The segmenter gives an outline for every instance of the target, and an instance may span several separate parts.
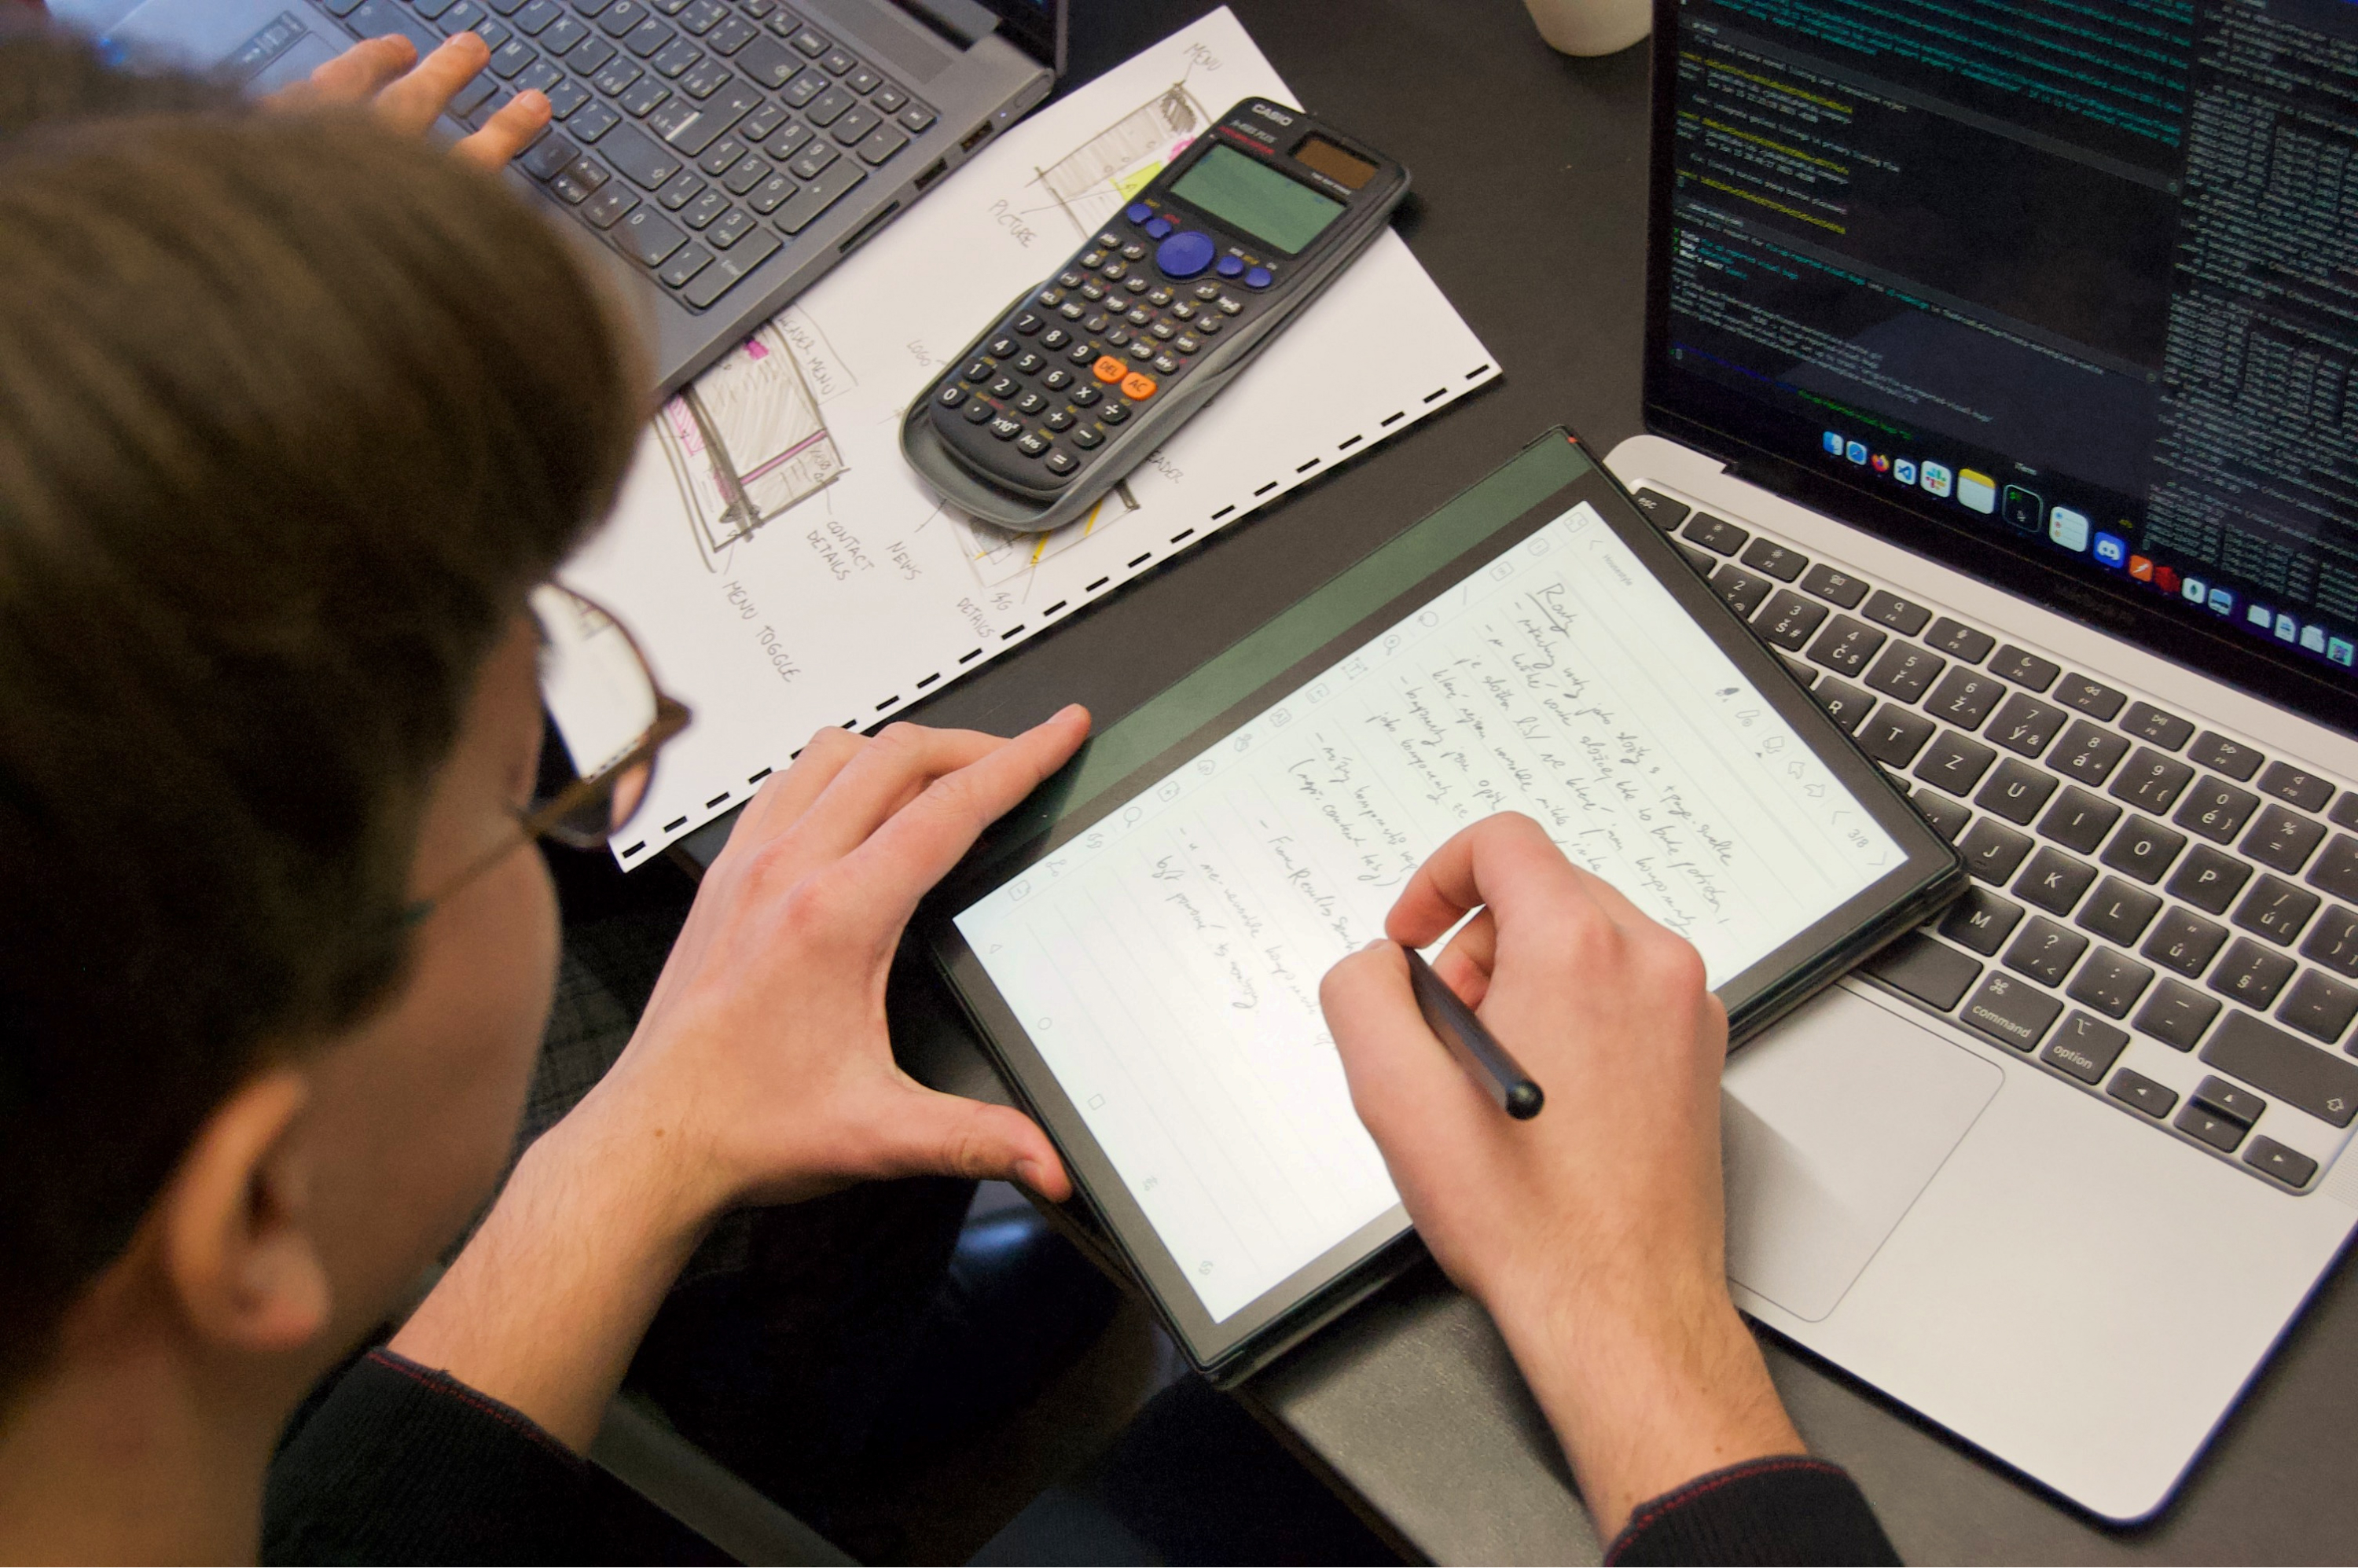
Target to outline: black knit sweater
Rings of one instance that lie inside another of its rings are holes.
[[[727,1562],[715,1549],[564,1446],[519,1412],[446,1376],[380,1349],[359,1360],[291,1439],[273,1468],[265,1508],[264,1561],[273,1563],[561,1563]],[[1758,1460],[1699,1477],[1640,1507],[1606,1554],[1608,1563],[1890,1563],[1898,1561],[1862,1494],[1841,1468],[1801,1455]]]

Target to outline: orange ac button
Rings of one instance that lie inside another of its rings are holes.
[[[1126,375],[1121,384],[1121,393],[1132,401],[1142,402],[1152,396],[1158,389],[1158,383],[1152,378],[1141,373],[1132,373]]]
[[[1109,384],[1121,382],[1130,373],[1125,361],[1111,355],[1105,355],[1098,358],[1092,368],[1092,373],[1098,381]]]

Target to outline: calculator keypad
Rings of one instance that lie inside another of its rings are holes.
[[[933,419],[937,435],[981,470],[1033,491],[1056,489],[1102,458],[1104,445],[1134,413],[1171,395],[1222,330],[1242,325],[1272,277],[1266,267],[1219,267],[1195,254],[1212,242],[1142,202],[1131,205],[984,340],[973,357],[936,384]],[[1177,239],[1191,235],[1203,243],[1171,249]]]

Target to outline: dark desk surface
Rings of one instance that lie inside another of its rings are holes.
[[[1501,462],[1549,425],[1568,423],[1601,453],[1639,429],[1648,50],[1580,62],[1543,47],[1516,0],[1234,1],[1234,9],[1305,105],[1362,133],[1410,166],[1418,195],[1400,224],[1416,254],[1504,367],[1504,380],[1184,556],[1120,595],[946,691],[908,718],[1009,732],[1077,699],[1110,719]],[[2358,1301],[2343,1269],[2322,1290],[2169,1513],[2138,1531],[2106,1530],[1961,1448],[1823,1365],[1771,1343],[1768,1358],[1796,1422],[1812,1448],[1854,1471],[1905,1556],[1915,1561],[2348,1561],[2358,1547]],[[1599,1551],[1556,1448],[1484,1314],[1430,1271],[1412,1276],[1252,1381],[1247,1395],[1415,1552],[1446,1562],[1594,1562]],[[910,975],[895,999],[895,1033],[915,1071],[944,1087],[1006,1098],[946,1000]],[[1072,80],[1083,81],[1210,7],[1201,0],[1076,0]],[[2102,1325],[2076,1325],[2092,1347],[2102,1355]]]

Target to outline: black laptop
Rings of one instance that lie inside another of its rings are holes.
[[[124,51],[229,71],[259,93],[297,81],[359,38],[401,32],[424,54],[454,32],[473,31],[492,48],[489,68],[451,104],[450,120],[472,129],[522,90],[545,92],[556,114],[548,133],[516,159],[511,176],[582,231],[649,323],[660,391],[673,391],[729,350],[1051,91],[1064,59],[1065,0],[58,0],[52,14]]]

